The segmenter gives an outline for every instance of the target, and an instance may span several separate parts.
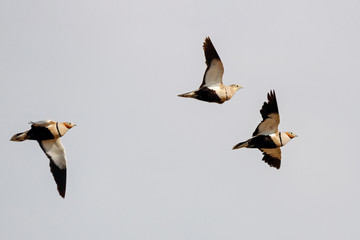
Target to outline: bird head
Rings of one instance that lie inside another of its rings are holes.
[[[65,126],[69,129],[70,129],[75,126],[76,126],[76,124],[69,122],[63,122],[64,126]]]
[[[243,88],[243,87],[237,84],[233,84],[229,86],[231,86],[231,87],[234,91],[235,92],[240,89]]]
[[[286,132],[286,133],[291,139],[298,136],[299,135],[297,135],[292,132]]]

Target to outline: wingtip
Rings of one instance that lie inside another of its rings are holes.
[[[204,41],[203,43],[203,47],[205,50],[206,46],[207,45],[211,44],[212,46],[212,42],[210,37],[208,36],[207,36]]]
[[[274,96],[275,97],[276,97],[275,90],[273,89],[269,91],[268,95],[268,99],[269,99]]]
[[[269,163],[269,166],[274,168],[278,170],[280,169],[281,165],[280,164],[278,165],[270,165]]]
[[[267,101],[264,102],[262,107],[260,110],[260,112],[263,117],[263,118],[267,118],[267,115],[271,113],[279,113],[276,96],[275,91],[276,90],[270,90],[267,94]]]
[[[204,51],[205,51],[206,47],[209,42],[211,42],[210,38],[208,37],[206,37],[204,41],[202,46]]]
[[[64,200],[65,198],[65,192],[60,192],[59,190],[59,194]]]

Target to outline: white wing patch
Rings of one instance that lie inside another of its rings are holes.
[[[222,77],[224,72],[224,68],[222,63],[220,59],[212,59],[210,67],[206,70],[205,74],[204,79],[205,84],[203,86],[209,87],[213,86],[217,86],[221,84],[222,84]]]
[[[66,163],[65,150],[59,138],[56,139],[44,140],[40,142],[41,147],[50,160],[51,160],[61,169],[66,169]]]

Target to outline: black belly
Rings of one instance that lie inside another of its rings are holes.
[[[249,146],[251,146],[251,148],[277,148],[276,144],[273,142],[270,136],[259,135],[249,140]]]
[[[211,102],[223,103],[220,98],[216,93],[215,91],[210,89],[206,87],[203,87],[195,92],[196,96],[196,99],[204,101]]]
[[[32,128],[28,131],[27,135],[29,138],[29,139],[41,141],[39,140],[45,140],[54,139],[54,137],[52,133],[51,133],[49,129],[42,127],[36,127],[32,126]]]

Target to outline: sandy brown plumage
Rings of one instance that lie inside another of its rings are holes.
[[[241,86],[234,84],[228,86],[224,85],[222,79],[224,71],[223,64],[214,46],[209,37],[207,37],[203,44],[203,48],[207,67],[204,74],[202,82],[200,86],[197,90],[178,95],[179,97],[194,98],[203,101],[209,102],[213,102],[221,104],[231,99],[238,89],[239,90]]]
[[[267,99],[268,101],[264,103],[260,111],[263,119],[259,124],[253,133],[253,137],[243,142],[236,144],[232,149],[245,148],[258,148],[263,154],[262,160],[269,164],[272,167],[279,169],[281,165],[281,152],[280,147],[284,146],[287,143],[293,138],[297,136],[291,132],[278,132],[278,126],[280,122],[280,117],[275,93],[274,89],[267,94]]]
[[[58,191],[61,197],[65,198],[66,186],[66,170],[67,172],[66,163],[66,159],[65,150],[60,140],[60,136],[61,137],[71,128],[76,125],[72,123],[66,122],[61,123],[50,120],[44,120],[46,121],[31,122],[31,129],[22,133],[15,134],[10,140],[13,141],[36,140],[50,161],[49,165],[55,181],[56,182]]]

